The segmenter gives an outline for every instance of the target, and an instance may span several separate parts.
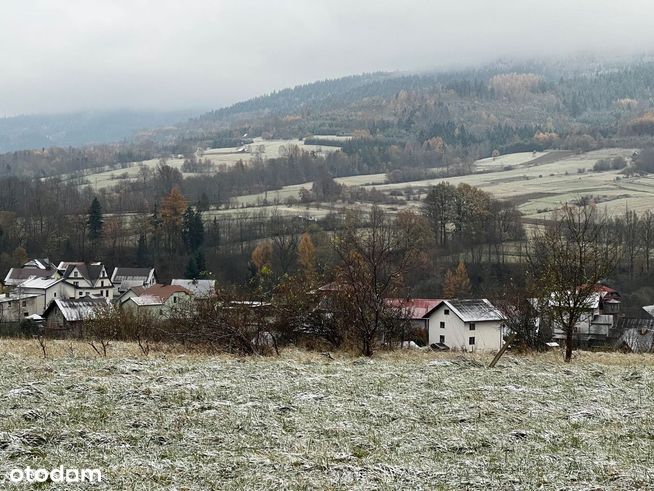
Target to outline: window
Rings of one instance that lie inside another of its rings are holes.
[[[28,312],[24,312],[23,316],[24,314],[24,317],[28,317]]]
[[[8,302],[8,307],[11,307],[12,302],[10,302],[12,301]]]
[[[108,299],[109,295],[109,290],[106,290],[105,293],[105,295]]]
[[[26,300],[23,300],[22,302],[22,306],[25,307],[26,307],[27,303]]]
[[[441,335],[439,339],[439,343],[441,344],[445,344],[445,336],[443,335]]]
[[[443,329],[445,328],[445,322],[441,321],[440,324],[440,328]]]
[[[55,291],[53,294],[53,297],[57,298],[55,297],[57,297],[57,293]]]
[[[449,309],[445,309],[444,311],[444,315],[449,315],[450,313]]]
[[[173,296],[173,303],[177,303],[177,297],[175,296]]]
[[[104,287],[104,281],[101,281],[101,285],[99,286]]]
[[[77,281],[75,281],[74,284],[75,287],[78,287],[79,286],[79,282]]]
[[[163,309],[159,309],[159,314],[162,315],[163,315]]]
[[[470,323],[469,326],[469,330],[471,330],[471,331],[476,329],[476,327],[475,323]]]
[[[475,337],[469,337],[469,345],[473,346],[474,344],[475,346]]]

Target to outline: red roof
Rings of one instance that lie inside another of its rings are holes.
[[[603,293],[617,293],[617,290],[614,289],[605,285],[600,284],[596,284],[594,288],[595,291]]]
[[[180,286],[174,285],[169,285],[155,284],[148,288],[139,288],[137,295],[140,296],[151,296],[160,298],[162,302],[165,302],[172,294],[177,293],[185,293],[191,296],[191,292],[184,288]],[[136,293],[138,287],[133,289]]]
[[[430,314],[443,300],[437,299],[412,299],[390,298],[386,300],[388,304],[395,307],[399,307],[410,312],[412,318],[417,319],[423,318]]]

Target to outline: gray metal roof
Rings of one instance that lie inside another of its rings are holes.
[[[645,328],[630,328],[624,332],[618,341],[618,346],[627,346],[633,353],[644,353],[653,351],[654,345],[654,330]]]
[[[465,322],[499,321],[504,320],[504,316],[486,299],[455,299],[451,300],[444,300],[444,305],[446,305],[460,318]]]
[[[75,299],[56,299],[50,304],[45,313],[46,316],[57,307],[60,310],[66,321],[71,322],[93,319],[97,312],[110,305],[108,299],[100,297],[90,297],[88,296]]]
[[[113,272],[112,277],[112,282],[133,281],[139,281],[143,282],[147,281],[151,274],[153,274],[153,268],[136,268],[116,267]]]
[[[22,268],[11,268],[7,274],[4,281],[5,285],[10,286],[16,286],[29,279],[36,278],[48,278],[53,276],[57,271],[53,269],[44,269],[26,267]]]
[[[193,296],[198,297],[209,297],[215,294],[215,280],[201,280],[179,279],[173,279],[170,285],[180,286],[190,291]]]

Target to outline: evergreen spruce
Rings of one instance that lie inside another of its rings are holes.
[[[147,248],[146,239],[144,234],[140,234],[139,236],[136,255],[136,262],[139,267],[144,267],[148,265],[148,256],[149,256]]]
[[[189,206],[184,213],[183,218],[182,237],[188,251],[192,252],[197,250],[202,244],[204,240],[204,226],[202,221],[201,212],[195,212],[192,207]]]
[[[198,279],[199,275],[199,272],[195,257],[191,256],[188,261],[185,273],[185,277],[188,279]]]
[[[104,222],[102,213],[102,209],[99,201],[96,196],[92,202],[89,209],[88,214],[88,222],[87,220],[88,234],[89,238],[93,241],[96,241],[100,239],[102,235],[103,226]]]

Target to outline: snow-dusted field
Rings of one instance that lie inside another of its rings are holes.
[[[98,489],[634,489],[652,487],[654,360],[650,357],[584,354],[571,365],[564,365],[555,354],[524,358],[507,356],[495,370],[484,368],[489,359],[453,354],[390,354],[366,360],[336,356],[335,362],[321,356],[295,352],[278,358],[250,359],[155,354],[148,358],[117,354],[107,359],[92,357],[89,347],[59,345],[59,353],[47,361],[0,341],[3,374],[0,380],[0,465],[6,467],[100,467],[106,480]]]

